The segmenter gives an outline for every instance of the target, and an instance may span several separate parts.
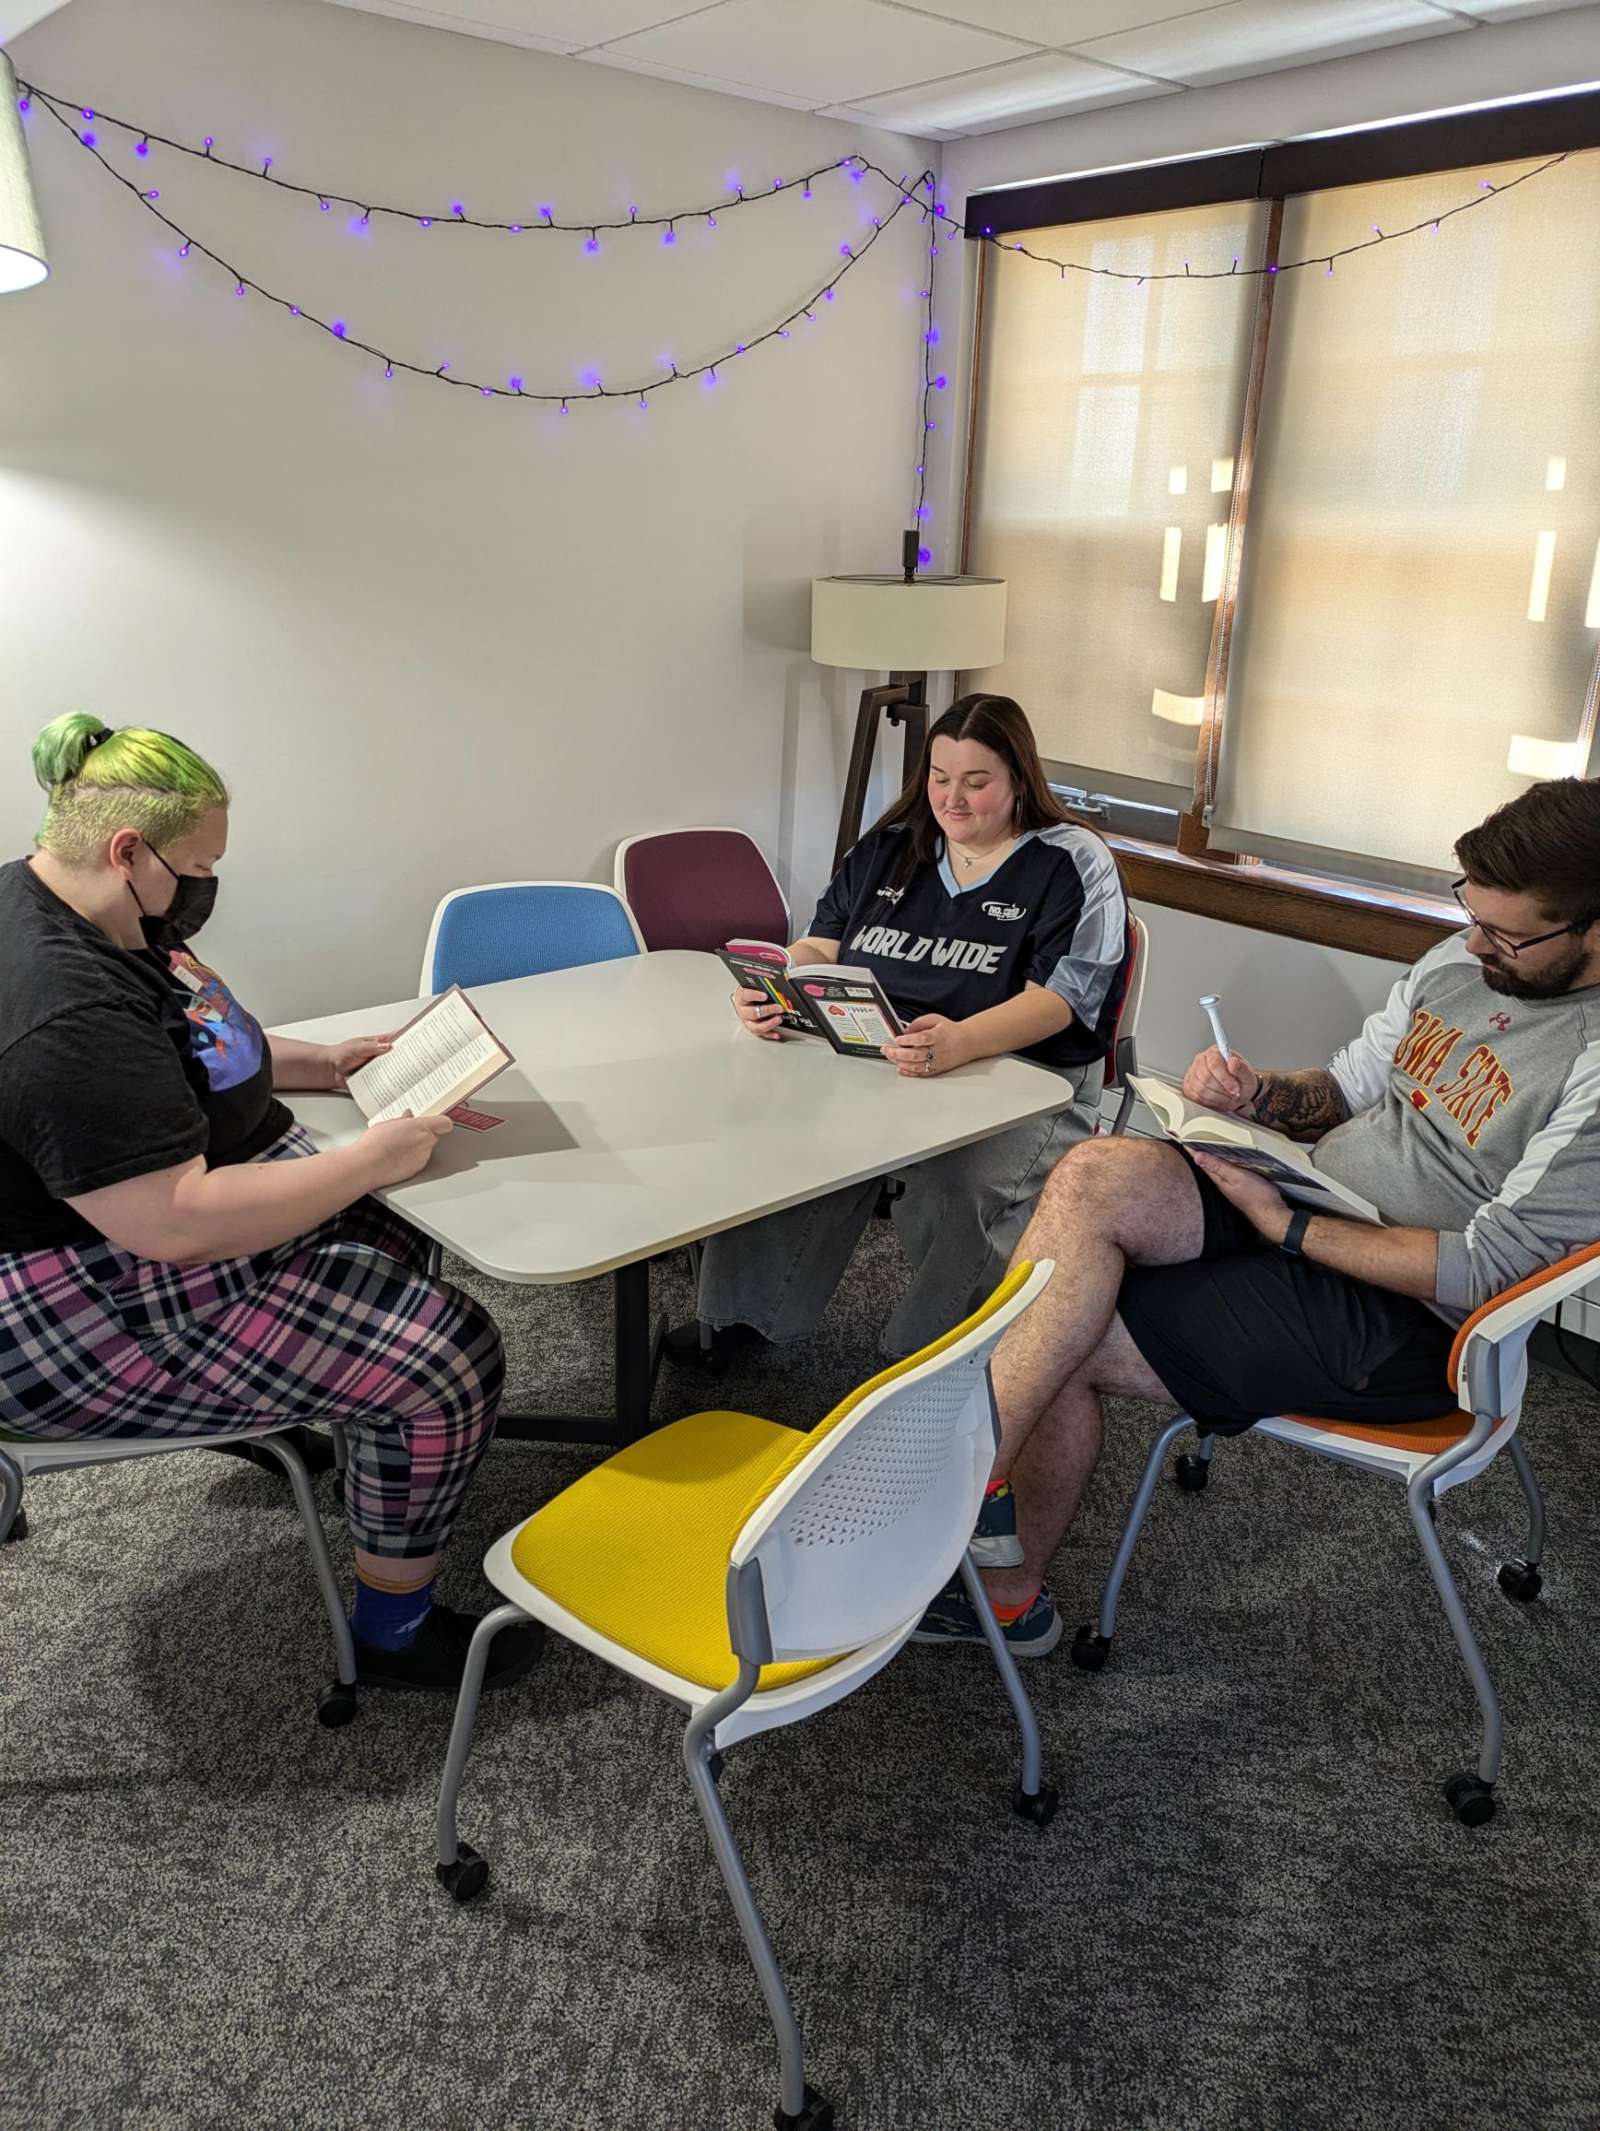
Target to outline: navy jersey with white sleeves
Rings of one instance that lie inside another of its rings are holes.
[[[961,1021],[1018,996],[1031,981],[1055,992],[1073,1008],[1072,1023],[1018,1055],[1055,1068],[1081,1066],[1105,1056],[1112,1038],[1128,948],[1128,912],[1120,878],[1108,847],[1091,831],[1070,823],[1026,833],[986,879],[958,886],[945,853],[902,877],[903,827],[873,830],[854,846],[823,894],[807,934],[839,941],[841,963],[871,970],[904,1019],[934,1012]]]

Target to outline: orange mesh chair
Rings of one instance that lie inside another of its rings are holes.
[[[1443,1791],[1458,1820],[1473,1827],[1491,1818],[1502,1744],[1502,1718],[1487,1670],[1434,1529],[1437,1499],[1446,1490],[1475,1478],[1504,1450],[1509,1454],[1528,1505],[1527,1556],[1500,1566],[1498,1584],[1510,1598],[1526,1604],[1538,1597],[1545,1517],[1542,1497],[1518,1429],[1527,1377],[1527,1347],[1535,1322],[1554,1305],[1590,1283],[1600,1268],[1600,1243],[1595,1243],[1505,1292],[1469,1316],[1456,1335],[1447,1367],[1462,1410],[1434,1421],[1397,1425],[1368,1425],[1285,1416],[1262,1419],[1250,1432],[1399,1481],[1405,1488],[1411,1520],[1476,1695],[1483,1725],[1477,1768],[1451,1777]],[[1080,1670],[1099,1671],[1109,1655],[1121,1588],[1169,1447],[1194,1420],[1181,1414],[1160,1430],[1148,1459],[1104,1590],[1097,1623],[1080,1628],[1070,1651]],[[1202,1434],[1198,1452],[1177,1460],[1177,1482],[1192,1493],[1205,1485],[1215,1438]]]

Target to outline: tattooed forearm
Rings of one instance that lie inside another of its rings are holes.
[[[1328,1070],[1319,1068],[1293,1072],[1268,1072],[1260,1075],[1260,1086],[1251,1104],[1251,1114],[1257,1122],[1276,1128],[1295,1139],[1314,1140],[1346,1120],[1349,1114],[1336,1080]]]

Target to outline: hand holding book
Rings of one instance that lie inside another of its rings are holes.
[[[469,1098],[514,1062],[509,1051],[493,1033],[459,987],[452,988],[429,1003],[390,1040],[388,1049],[346,1077],[347,1090],[372,1125],[409,1115],[418,1118],[438,1117]]]
[[[785,948],[769,942],[733,941],[717,951],[737,983],[733,1002],[746,1028],[769,1039],[784,1032],[824,1035],[840,1055],[878,1058],[903,1029],[899,1018],[871,972],[823,961],[794,962]]]

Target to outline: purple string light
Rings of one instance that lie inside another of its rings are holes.
[[[587,228],[663,227],[675,221],[708,220],[716,210],[773,198],[797,184],[810,199],[815,179],[843,169],[858,186],[869,172],[880,176],[903,194],[907,188],[854,152],[797,176],[779,175],[764,189],[748,193],[737,173],[727,174],[728,197],[709,204],[655,215],[642,215],[636,206],[629,209],[628,221],[602,221],[595,225],[558,223],[552,203],[543,203],[537,208],[541,226],[582,235]],[[146,144],[155,143],[179,153],[203,158],[279,189],[356,208],[362,203],[276,176],[271,155],[255,166],[214,155],[215,136],[207,133],[200,148],[100,112],[101,122],[138,135]],[[456,224],[520,234],[527,226],[524,222],[468,215],[463,202],[452,202],[449,216]],[[374,212],[425,227],[446,219],[440,214],[381,204]],[[61,112],[69,102],[31,84],[18,86]],[[88,106],[73,104],[87,124],[98,115]],[[19,99],[19,109],[28,110],[26,97]]]
[[[242,298],[249,291],[320,328],[336,341],[371,357],[383,366],[385,380],[392,380],[399,371],[476,391],[483,398],[508,397],[558,403],[560,414],[569,414],[571,392],[529,392],[519,376],[502,386],[453,375],[450,361],[428,367],[397,358],[385,350],[352,337],[344,319],[325,320],[243,276],[217,252],[189,235],[149,202],[149,195],[112,170],[111,174],[180,239],[183,257],[194,249],[235,277],[235,293]],[[882,232],[876,229],[859,248],[852,250],[830,280],[775,325],[702,363],[683,370],[669,354],[661,356],[662,374],[627,386],[607,387],[597,370],[583,373],[587,389],[581,397],[601,399],[634,397],[641,406],[648,405],[648,394],[669,385],[699,379],[707,387],[718,383],[717,367],[773,339],[791,339],[793,323],[802,318],[815,323],[815,302],[832,299],[845,276],[859,266]],[[905,191],[881,227],[886,230],[906,206],[918,204],[912,194]],[[101,156],[102,167],[112,169]]]

